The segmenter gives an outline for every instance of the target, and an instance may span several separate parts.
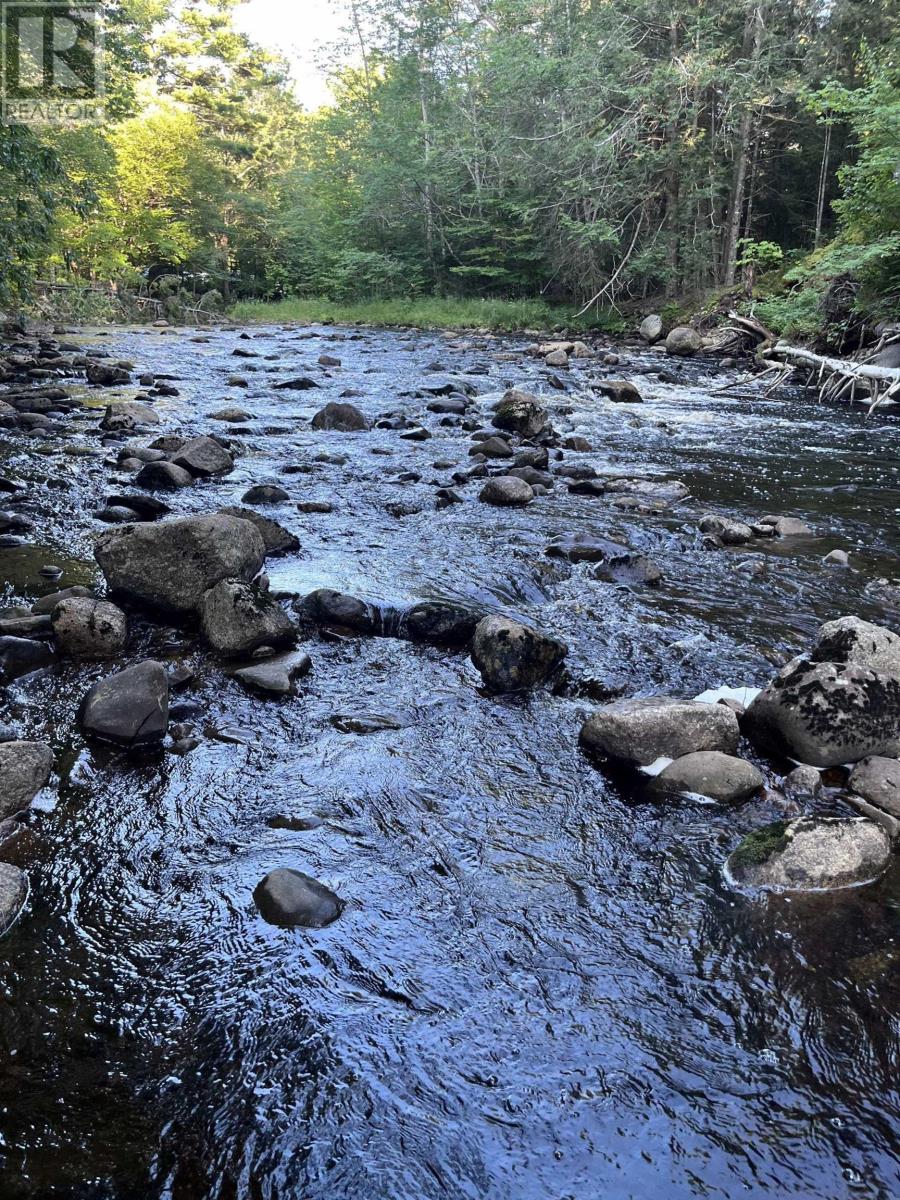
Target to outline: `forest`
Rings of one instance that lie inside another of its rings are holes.
[[[704,5],[675,0],[353,0],[347,29],[336,28],[331,57],[334,103],[305,112],[295,98],[288,64],[234,28],[237,0],[125,0],[106,6],[106,116],[103,124],[40,128],[0,126],[1,290],[7,305],[29,299],[38,280],[71,285],[70,298],[92,283],[128,290],[185,291],[208,307],[296,297],[348,305],[401,298],[523,301],[614,329],[631,306],[668,305],[671,316],[728,296],[780,333],[837,344],[847,332],[896,314],[900,297],[900,71],[897,6],[889,0],[720,0]]]

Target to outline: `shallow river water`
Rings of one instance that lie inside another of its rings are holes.
[[[82,742],[75,719],[80,696],[108,667],[67,665],[14,684],[0,701],[0,720],[54,745],[58,772],[2,855],[30,872],[30,906],[0,947],[0,1195],[5,1200],[456,1200],[578,1200],[895,1197],[900,1193],[900,942],[900,867],[875,886],[822,896],[749,898],[728,890],[721,863],[743,834],[786,811],[774,762],[762,797],[736,807],[648,799],[634,777],[604,774],[580,754],[577,733],[597,694],[696,694],[716,685],[761,685],[827,620],[850,612],[900,629],[900,593],[877,582],[899,575],[900,424],[888,414],[822,406],[798,394],[723,396],[738,374],[626,348],[619,369],[575,362],[557,390],[540,360],[497,361],[525,340],[345,330],[266,328],[241,341],[237,332],[120,330],[85,342],[177,379],[180,397],[156,402],[167,431],[232,433],[207,417],[228,402],[252,412],[235,474],[173,495],[177,513],[215,511],[266,479],[287,487],[292,501],[267,510],[301,537],[300,553],[268,563],[273,587],[303,593],[324,585],[387,604],[450,596],[521,618],[568,642],[570,687],[492,699],[467,656],[387,638],[307,642],[314,666],[293,700],[250,698],[186,631],[136,622],[130,656],[188,662],[198,677],[173,703],[204,738],[194,754],[127,753]],[[435,361],[490,393],[517,382],[546,393],[555,428],[587,437],[594,450],[564,458],[609,472],[682,479],[693,495],[664,515],[640,516],[557,487],[522,511],[480,505],[477,482],[461,489],[466,502],[436,511],[434,490],[468,461],[468,434],[442,425],[416,390]],[[0,551],[0,588],[9,604],[95,577],[92,512],[114,488],[90,410],[66,421],[59,439],[0,439],[0,471],[26,480],[40,546]],[[308,871],[346,899],[342,918],[320,932],[279,930],[263,922],[251,899],[256,882],[277,865]],[[552,536],[573,531],[612,537],[650,553],[665,573],[659,589],[619,589],[543,552]],[[822,537],[704,551],[696,522],[708,510],[746,519],[778,513],[804,518]],[[427,424],[432,440],[406,443],[393,431],[314,433],[307,418],[349,386],[369,417],[397,411]],[[582,394],[590,374],[633,377],[647,402],[627,407]],[[341,716],[385,718],[375,733],[342,732]],[[323,819],[306,833],[272,826],[275,814]],[[311,373],[320,390],[272,391],[272,382]],[[62,584],[41,581],[37,568],[51,560],[66,569]],[[299,500],[332,500],[333,513],[299,514]],[[850,570],[821,562],[833,547],[851,550]],[[315,460],[322,450],[348,456],[344,466]],[[323,352],[342,359],[339,370],[316,365]]]

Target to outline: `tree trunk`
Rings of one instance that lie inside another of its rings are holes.
[[[752,96],[748,96],[744,103],[738,129],[733,180],[725,230],[725,241],[723,253],[723,281],[726,287],[734,286],[736,271],[737,247],[744,207],[753,122]],[[756,5],[748,18],[745,34],[745,45],[749,45],[749,77],[751,86],[755,83],[759,68],[764,28],[762,5]]]

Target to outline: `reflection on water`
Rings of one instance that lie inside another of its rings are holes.
[[[719,864],[744,832],[782,813],[775,791],[737,808],[645,800],[638,780],[600,775],[577,752],[577,728],[590,703],[542,692],[523,699],[487,699],[467,658],[381,638],[309,644],[314,667],[295,700],[262,703],[190,648],[198,679],[177,701],[206,740],[194,754],[132,756],[83,744],[73,730],[78,699],[101,668],[61,666],[58,675],[17,685],[0,707],[24,734],[49,737],[59,755],[59,803],[36,811],[8,854],[32,874],[32,909],[3,943],[0,973],[0,1194],[11,1199],[186,1200],[404,1197],[581,1198],[892,1197],[899,1193],[897,1099],[900,872],[859,892],[750,901],[725,889]],[[694,498],[661,517],[634,516],[558,487],[524,511],[486,509],[473,498],[435,513],[434,489],[467,461],[468,441],[410,395],[435,357],[451,371],[485,365],[480,391],[542,380],[542,367],[494,362],[491,352],[509,344],[475,339],[456,349],[439,336],[321,330],[312,339],[274,328],[250,343],[263,357],[238,364],[250,387],[228,391],[237,333],[218,332],[200,346],[184,334],[126,331],[103,342],[115,356],[182,378],[165,420],[199,432],[227,397],[254,414],[235,475],[174,496],[177,511],[204,511],[237,502],[249,483],[275,478],[298,500],[332,500],[333,514],[272,510],[302,538],[300,554],[270,563],[273,587],[301,591],[328,585],[386,603],[451,596],[521,616],[569,642],[571,672],[635,693],[760,685],[825,620],[848,612],[898,625],[900,613],[865,585],[897,571],[898,425],[786,395],[747,402],[714,393],[729,380],[699,363],[673,366],[683,384],[635,374],[648,403],[629,409],[576,394],[587,362],[572,370],[573,394],[549,392],[556,428],[588,437],[594,451],[566,457],[624,474],[661,474],[685,480]],[[69,584],[89,577],[91,516],[111,489],[102,458],[60,453],[37,458],[33,442],[9,440],[0,450],[3,471],[30,480],[27,510]],[[252,907],[252,887],[274,866],[294,866],[323,880],[348,902],[340,921],[314,935],[265,926]],[[665,579],[657,590],[619,590],[543,553],[552,536],[573,531],[628,541],[660,563]],[[696,521],[709,508],[744,520],[777,512],[806,519],[821,539],[704,551]],[[302,419],[350,386],[369,415],[398,410],[427,421],[433,440],[408,444],[391,431],[313,434]],[[11,599],[38,594],[30,552],[0,551],[0,568]],[[178,657],[179,634],[141,625],[134,654]],[[316,374],[321,392],[271,392],[269,371]],[[75,416],[66,443],[96,448],[94,417]],[[836,546],[851,550],[853,570],[824,566],[821,557]],[[344,361],[329,377],[315,363],[326,350]],[[400,500],[422,512],[395,518],[386,507]],[[315,460],[322,450],[348,456],[343,465]],[[650,371],[659,361],[650,355],[629,364]],[[393,482],[414,469],[421,483]]]

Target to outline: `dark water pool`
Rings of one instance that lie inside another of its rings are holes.
[[[73,720],[82,692],[103,668],[70,666],[14,685],[0,702],[0,718],[53,743],[59,772],[3,855],[30,872],[31,906],[0,948],[0,1195],[6,1200],[420,1200],[443,1197],[501,1200],[896,1197],[900,1192],[898,995],[900,991],[900,869],[875,886],[822,897],[746,899],[725,887],[720,864],[743,833],[786,811],[774,772],[765,796],[739,807],[648,802],[633,779],[605,777],[578,753],[577,732],[592,703],[569,692],[489,699],[467,658],[386,638],[308,643],[315,668],[294,700],[251,699],[182,631],[137,624],[132,657],[152,655],[195,665],[198,680],[177,702],[204,740],[192,755],[130,755],[82,743]],[[736,375],[626,350],[621,371],[583,361],[555,389],[535,360],[497,361],[524,341],[273,327],[247,341],[226,330],[192,342],[192,332],[118,331],[96,343],[144,368],[179,376],[180,397],[157,403],[168,429],[223,431],[207,415],[229,403],[253,412],[235,475],[175,495],[179,513],[235,504],[250,482],[277,479],[293,498],[270,512],[300,535],[302,552],[270,564],[273,586],[300,592],[327,585],[388,603],[456,596],[526,619],[569,643],[571,676],[632,694],[760,684],[826,620],[849,612],[900,628],[899,593],[878,581],[897,577],[900,425],[888,415],[818,405],[795,395],[726,397]],[[468,459],[468,435],[442,426],[413,393],[434,360],[491,393],[517,381],[547,391],[556,428],[588,437],[594,450],[565,460],[687,482],[693,498],[662,516],[637,516],[558,487],[523,511],[486,508],[469,484],[465,503],[436,512],[434,490]],[[61,439],[0,441],[0,469],[28,481],[40,546],[0,554],[9,603],[52,589],[36,573],[50,559],[65,568],[64,584],[91,578],[92,515],[113,479],[90,415],[73,417]],[[294,866],[320,878],[348,901],[340,921],[317,933],[266,926],[251,903],[254,884],[274,866]],[[551,536],[582,531],[629,541],[654,557],[666,575],[661,589],[619,590],[543,553]],[[702,549],[696,521],[708,510],[746,518],[776,513],[804,517],[823,537],[715,552]],[[389,429],[354,435],[310,432],[307,417],[349,386],[368,415],[400,411],[429,425],[432,440],[409,444]],[[582,384],[598,371],[635,378],[647,402],[632,408],[583,397]],[[334,721],[346,714],[385,717],[391,727],[368,735],[341,732]],[[322,817],[320,828],[296,833],[268,824],[275,814]],[[273,392],[273,380],[311,372],[320,391]],[[333,514],[298,514],[296,500],[333,500]],[[833,547],[851,550],[851,570],[822,565]],[[322,450],[348,456],[345,465],[315,461]],[[343,359],[338,371],[316,365],[323,352]],[[414,469],[421,483],[392,481]]]

